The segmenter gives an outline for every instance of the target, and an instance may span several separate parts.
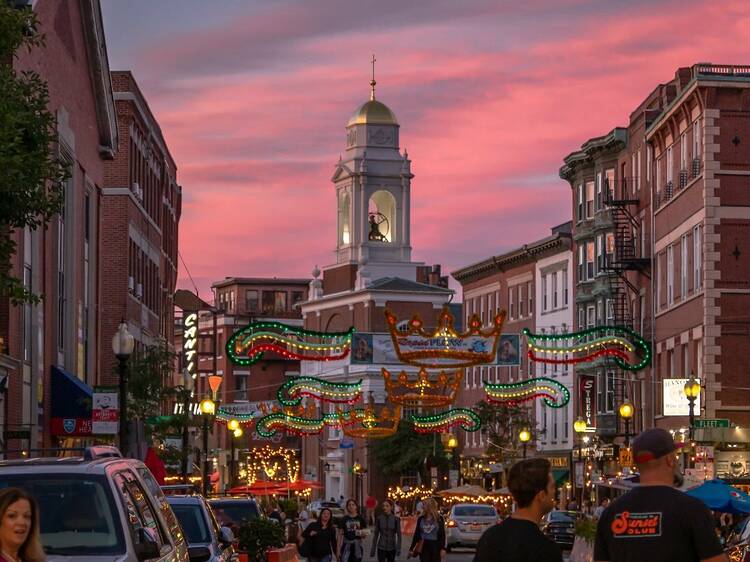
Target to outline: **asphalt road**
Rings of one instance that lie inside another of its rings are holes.
[[[452,551],[446,555],[446,562],[472,562],[475,553],[473,548],[462,548],[458,547],[452,549]],[[402,554],[396,558],[396,562],[418,562],[418,558],[407,558],[409,544],[410,546],[411,536],[403,536]],[[363,562],[377,562],[377,557],[369,558],[370,547],[369,538],[365,546],[365,556]],[[562,559],[566,562],[569,558],[570,551],[565,551]]]

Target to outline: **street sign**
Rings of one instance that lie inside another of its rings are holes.
[[[632,453],[632,449],[623,447],[619,451],[619,462],[622,467],[628,466],[632,466],[633,462]]]
[[[694,419],[694,428],[730,428],[730,419]]]
[[[5,439],[31,439],[31,430],[5,430],[3,433]]]

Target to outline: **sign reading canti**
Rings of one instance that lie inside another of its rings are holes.
[[[186,374],[194,379],[197,374],[197,361],[196,363],[198,328],[198,316],[196,312],[191,312],[184,315],[183,326],[183,349],[185,357],[185,366]]]

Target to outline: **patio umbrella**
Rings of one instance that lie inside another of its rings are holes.
[[[321,489],[324,487],[316,481],[299,479],[294,482],[281,486],[278,490],[278,492],[283,493],[299,491],[303,491],[309,489]]]
[[[238,486],[230,489],[229,492],[233,494],[252,494],[261,496],[264,495],[270,495],[278,493],[280,486],[277,482],[256,481],[251,486]]]
[[[750,514],[750,497],[740,490],[729,485],[724,481],[716,479],[707,481],[703,484],[686,492],[687,494],[704,502],[711,510],[735,514]]]

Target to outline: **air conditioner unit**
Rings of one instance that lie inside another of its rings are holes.
[[[138,182],[133,182],[132,187],[132,191],[137,197],[140,190],[140,187]]]
[[[136,296],[137,298],[141,298],[143,294],[143,285],[140,283],[137,284],[136,292]]]
[[[128,290],[131,292],[133,292],[135,287],[135,283],[134,278],[133,276],[129,276],[128,279]]]

